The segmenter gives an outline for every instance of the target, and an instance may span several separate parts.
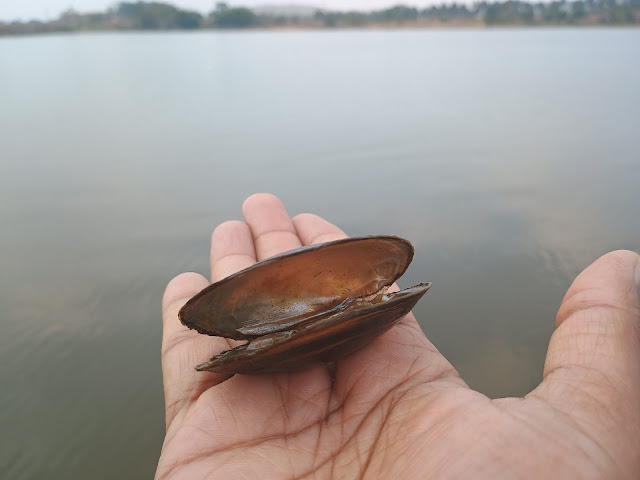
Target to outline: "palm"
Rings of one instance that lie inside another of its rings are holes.
[[[514,476],[526,472],[532,477],[543,475],[554,465],[556,473],[601,476],[632,476],[640,470],[640,414],[636,407],[640,389],[637,363],[627,366],[633,382],[619,384],[602,380],[602,369],[580,365],[566,369],[566,358],[548,355],[545,381],[525,399],[492,400],[469,389],[442,355],[428,341],[411,315],[364,349],[337,362],[333,369],[320,365],[300,373],[226,378],[214,374],[194,372],[193,366],[228,346],[228,341],[199,335],[178,324],[176,312],[187,299],[209,283],[197,274],[183,274],[172,281],[165,294],[164,311],[163,368],[167,409],[167,433],[157,473],[157,478],[394,478],[422,478],[427,474],[435,476]],[[214,232],[211,260],[212,280],[218,280],[256,261],[300,245],[341,238],[345,234],[318,217],[306,215],[290,220],[277,198],[257,195],[245,203],[246,224],[238,222],[224,224]],[[569,341],[580,332],[557,329],[554,342]],[[623,300],[634,303],[638,315],[637,295],[628,295]]]

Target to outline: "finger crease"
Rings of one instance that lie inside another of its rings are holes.
[[[257,244],[260,242],[264,241],[266,237],[273,235],[280,235],[284,234],[289,235],[295,238],[296,243],[300,243],[300,240],[295,232],[290,230],[286,230],[282,229],[283,230],[271,230],[260,234],[254,237],[254,243]]]
[[[255,261],[255,257],[249,254],[243,253],[228,253],[212,261],[213,264],[217,264],[222,261],[224,260],[225,261],[229,259],[235,259],[239,258],[243,260],[248,260],[252,263],[256,262]]]

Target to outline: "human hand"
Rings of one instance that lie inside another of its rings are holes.
[[[603,256],[577,277],[561,304],[548,350],[542,383],[524,398],[491,399],[468,388],[455,370],[427,339],[411,314],[363,349],[337,362],[333,371],[323,364],[296,373],[225,377],[212,373],[196,372],[193,366],[234,345],[230,340],[198,334],[181,325],[176,315],[185,302],[210,283],[197,273],[183,273],[170,282],[164,295],[162,359],[166,412],[166,435],[156,474],[156,479],[383,478],[469,477],[478,478],[639,478],[640,472],[640,310],[638,292],[640,257],[633,252],[619,251]],[[290,219],[282,203],[272,195],[259,194],[248,198],[243,207],[245,222],[224,222],[213,232],[210,262],[212,283],[260,260],[300,246],[343,238],[344,232],[316,215],[304,214]]]

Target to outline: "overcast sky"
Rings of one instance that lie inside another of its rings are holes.
[[[103,11],[110,6],[116,4],[118,0],[113,1],[109,0],[0,0],[0,20],[27,20],[31,19],[48,20],[57,17],[62,11],[72,8],[80,12],[97,11]],[[367,10],[382,8],[401,3],[406,5],[423,6],[435,3],[442,3],[438,0],[409,0],[405,1],[391,0],[287,0],[280,1],[275,0],[228,0],[227,3],[234,6],[279,5],[284,4],[307,5],[320,8],[340,10],[356,9]],[[184,8],[199,11],[203,13],[211,11],[217,0],[166,0],[166,2]]]

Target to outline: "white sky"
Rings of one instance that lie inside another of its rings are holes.
[[[0,20],[4,21],[37,19],[42,20],[51,20],[67,9],[72,8],[80,12],[99,11],[104,11],[110,6],[117,4],[119,0],[0,0]],[[319,8],[339,10],[355,9],[360,10],[370,10],[384,8],[401,3],[407,5],[423,7],[432,4],[440,4],[442,0],[409,0],[403,1],[393,0],[272,0],[228,0],[227,3],[232,6],[283,5],[307,5]],[[158,0],[175,5],[179,7],[206,13],[212,10],[217,0]],[[468,3],[463,1],[457,3]]]

